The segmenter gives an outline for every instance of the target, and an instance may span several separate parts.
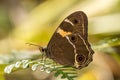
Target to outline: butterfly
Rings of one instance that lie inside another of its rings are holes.
[[[46,56],[47,57],[51,59],[57,63],[58,63],[65,66],[70,66],[74,67],[78,69],[80,69],[84,67],[88,66],[88,65],[93,59],[93,55],[94,51],[93,51],[89,42],[88,41],[88,19],[86,15],[83,11],[77,11],[71,14],[62,21],[62,22],[55,31],[48,44],[46,48],[42,48],[42,51],[45,52]]]

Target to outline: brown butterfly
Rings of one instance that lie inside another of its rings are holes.
[[[70,15],[63,20],[63,21],[56,30],[53,35],[46,48],[42,48],[42,52],[43,51],[45,52],[47,57],[51,59],[60,64],[67,66],[72,66],[78,68],[76,69],[80,69],[86,66],[93,60],[92,57],[92,56],[94,52],[91,48],[91,47],[88,41],[88,21],[87,17],[85,13],[81,11],[76,11],[78,12],[75,12]]]

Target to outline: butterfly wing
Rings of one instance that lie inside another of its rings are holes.
[[[56,30],[48,44],[47,48],[46,49],[46,53],[47,57],[53,59],[54,61],[63,65],[71,66],[75,66],[77,68],[81,68],[87,65],[92,61],[92,57],[93,51],[90,46],[90,45],[87,40],[88,33],[87,32],[87,23],[88,25],[87,16],[82,11],[78,11],[74,13],[73,13],[63,20],[63,21],[60,25]]]

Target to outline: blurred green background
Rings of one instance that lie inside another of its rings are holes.
[[[83,11],[87,14],[89,23],[88,26],[89,39],[95,52],[93,61],[88,67],[81,70],[80,71],[77,80],[120,80],[120,0],[0,0],[0,80],[61,80],[61,78],[60,77],[54,78],[52,74],[48,74],[43,72],[37,71],[33,72],[30,70],[23,70],[14,72],[8,75],[4,75],[4,69],[5,65],[10,64],[20,59],[31,58],[36,54],[39,53],[37,48],[33,46],[29,46],[25,44],[27,43],[32,43],[37,44],[42,46],[46,46],[55,30],[59,25],[65,17],[66,17],[70,14],[76,11]]]

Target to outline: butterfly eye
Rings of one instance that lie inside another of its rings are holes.
[[[84,62],[85,60],[85,59],[84,55],[77,55],[77,57],[76,58],[78,62]]]
[[[42,50],[40,51],[44,52],[46,50],[42,48]]]

